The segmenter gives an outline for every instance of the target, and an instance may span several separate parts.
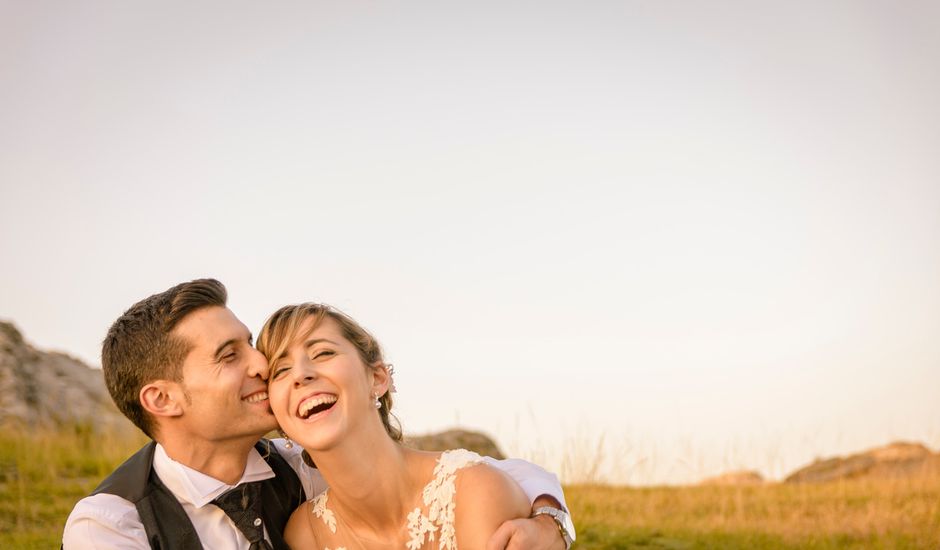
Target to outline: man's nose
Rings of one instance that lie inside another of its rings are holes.
[[[269,366],[267,360],[261,352],[251,347],[249,362],[248,376],[253,377],[257,376],[264,380],[267,380],[269,375]]]

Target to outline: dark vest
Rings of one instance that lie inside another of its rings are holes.
[[[92,495],[102,493],[114,494],[135,504],[152,549],[159,550],[193,549],[199,550],[203,548],[195,529],[180,503],[159,479],[152,467],[155,445],[152,441],[123,463],[93,491]],[[289,549],[283,539],[283,531],[291,514],[306,498],[300,479],[285,459],[279,455],[272,443],[262,439],[255,447],[276,475],[262,482],[262,518],[274,550]]]

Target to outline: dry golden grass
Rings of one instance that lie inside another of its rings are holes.
[[[915,480],[860,480],[820,485],[772,485],[741,487],[672,487],[638,488],[586,484],[566,486],[565,492],[580,535],[576,549],[666,548],[677,549],[829,548],[940,549],[940,478],[922,478]],[[111,470],[140,446],[144,438],[97,435],[87,428],[73,427],[54,432],[0,429],[0,548],[57,548],[64,523],[73,503],[90,491]]]
[[[815,485],[773,484],[743,487],[715,487],[711,486],[636,488],[584,485],[567,487],[566,495],[582,535],[582,548],[622,548],[637,547],[696,548],[940,548],[940,476],[922,479],[876,480],[857,480]]]
[[[145,440],[143,436],[134,436],[98,433],[86,426],[71,426],[52,431],[5,425],[0,431],[0,548],[58,548],[65,521],[75,502],[90,492],[111,470],[134,452]]]

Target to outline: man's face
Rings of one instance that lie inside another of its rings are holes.
[[[181,425],[195,441],[222,442],[235,439],[259,438],[278,426],[270,409],[267,397],[267,363],[263,355],[252,346],[250,330],[228,309],[223,307],[208,307],[196,311],[187,316],[174,328],[173,333],[191,344],[191,349],[183,363],[181,387],[185,393],[182,405],[184,410]]]

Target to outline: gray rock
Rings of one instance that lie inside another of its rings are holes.
[[[786,477],[785,483],[814,483],[857,478],[900,478],[936,474],[940,473],[940,454],[935,454],[922,444],[905,442],[896,442],[888,445],[845,457],[837,457],[819,460],[796,471]]]
[[[89,367],[79,360],[62,353],[39,351],[26,342],[19,331],[12,323],[0,321],[0,425],[18,424],[31,428],[70,425],[84,425],[96,430],[130,432],[137,430],[115,407],[106,388],[101,370]]]
[[[473,451],[481,455],[501,459],[505,458],[493,439],[482,433],[459,429],[452,429],[440,433],[406,437],[404,443],[408,446],[421,450],[432,451],[442,451],[461,448]]]

